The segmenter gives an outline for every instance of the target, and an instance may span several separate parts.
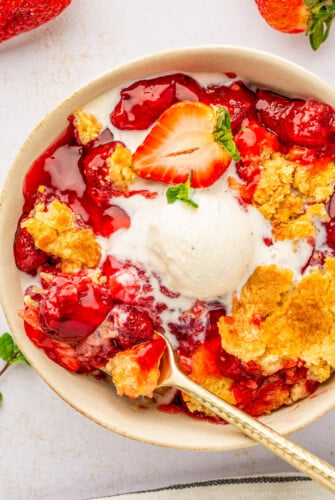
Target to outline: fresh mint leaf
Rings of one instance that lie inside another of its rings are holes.
[[[214,135],[215,141],[221,145],[227,152],[231,156],[234,161],[238,161],[241,159],[239,155],[237,147],[234,141],[232,132],[231,127],[230,115],[226,108],[220,106],[218,110],[217,117],[216,125],[214,131]]]
[[[8,333],[4,333],[4,334],[0,336],[0,357],[3,361],[7,362],[14,356],[15,352],[15,345],[13,340],[10,334]]]
[[[194,207],[194,208],[198,208],[198,204],[194,202],[191,198],[191,185],[190,185],[192,173],[191,173],[187,181],[184,183],[177,184],[172,186],[167,190],[166,194],[167,200],[169,204],[173,203],[178,200],[182,201]]]
[[[25,357],[21,352],[9,333],[5,333],[0,336],[0,358],[5,362],[4,366],[0,370],[0,376],[2,376],[11,365],[20,361],[24,362],[29,365],[29,363]],[[2,393],[0,391],[0,404],[3,399]]]
[[[25,363],[30,366],[30,365],[28,361],[25,357],[21,352],[17,352],[19,353],[13,358],[9,361],[7,362],[11,365],[15,363],[20,361]]]

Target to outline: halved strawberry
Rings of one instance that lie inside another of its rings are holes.
[[[195,188],[206,187],[213,183],[220,177],[230,164],[232,158],[239,159],[232,135],[228,111],[223,107],[209,106],[199,102],[184,101],[173,105],[162,114],[142,144],[138,147],[133,156],[133,167],[137,174],[141,177],[171,184],[185,183],[191,174],[191,186]]]

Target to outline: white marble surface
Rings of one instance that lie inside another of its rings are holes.
[[[260,18],[252,0],[170,0],[164,3],[153,0],[73,0],[71,6],[55,21],[34,31],[0,45],[0,184],[16,153],[28,133],[52,107],[87,80],[112,67],[128,60],[157,51],[185,46],[215,44],[234,44],[267,50],[290,59],[305,66],[335,86],[335,67],[333,63],[335,44],[335,27],[330,39],[317,53],[313,53],[303,35],[285,36],[270,29]],[[30,367],[15,365],[0,380],[0,389],[5,396],[0,411],[0,498],[8,500],[19,499],[86,499],[91,497],[163,486],[170,484],[249,474],[291,471],[289,466],[259,447],[231,452],[204,453],[171,450],[131,441],[103,429],[70,408],[50,390]],[[331,412],[306,429],[293,435],[296,441],[331,462],[335,463],[334,449],[335,413]],[[0,314],[0,333],[7,328],[5,318]]]

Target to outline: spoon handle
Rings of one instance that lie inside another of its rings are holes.
[[[208,409],[239,429],[246,435],[270,450],[282,459],[335,493],[335,467],[329,464],[303,448],[276,432],[266,425],[230,404],[224,401],[191,380],[174,367],[169,378],[165,380],[163,385],[176,387],[195,399]]]

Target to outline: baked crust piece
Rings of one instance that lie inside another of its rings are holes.
[[[93,268],[98,264],[101,257],[101,251],[100,246],[96,240],[92,229],[88,228],[81,228],[77,222],[76,216],[68,206],[57,199],[55,199],[47,205],[43,203],[37,203],[27,219],[21,223],[21,227],[26,229],[32,236],[36,247],[57,258],[61,259],[63,272],[74,272],[84,267]]]
[[[274,153],[263,160],[260,178],[253,196],[252,201],[265,218],[271,221],[275,240],[306,238],[315,234],[315,218],[326,222],[329,218],[323,203],[328,201],[335,188],[335,164],[331,162],[316,167],[301,165],[288,159],[282,153]]]
[[[107,177],[111,180],[115,187],[121,190],[126,192],[128,191],[128,187],[134,180],[136,176],[134,171],[131,166],[132,162],[132,154],[130,150],[119,143],[109,158],[107,158],[107,164],[109,169]]]
[[[73,125],[77,131],[78,137],[81,143],[85,145],[92,141],[96,139],[102,130],[102,126],[93,114],[86,112],[81,109],[79,109],[74,112],[74,116]]]
[[[232,316],[222,316],[218,322],[223,347],[226,351],[236,356],[245,362],[252,360],[260,365],[265,374],[270,374],[282,368],[289,359],[301,359],[309,370],[309,377],[321,382],[328,378],[335,366],[335,323],[334,319],[335,303],[335,258],[328,258],[323,268],[313,270],[302,278],[298,283],[294,284],[291,271],[278,269],[274,266],[259,266],[243,287],[240,298],[234,297]]]

